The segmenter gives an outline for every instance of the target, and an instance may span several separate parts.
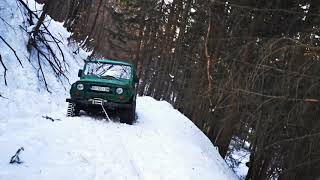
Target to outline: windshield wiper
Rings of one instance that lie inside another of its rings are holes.
[[[101,76],[104,74],[114,66],[115,65],[113,65],[109,66],[107,69],[103,69],[103,71],[98,74]]]

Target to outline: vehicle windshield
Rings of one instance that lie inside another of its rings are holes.
[[[85,76],[86,75],[98,76],[99,78],[108,79],[130,79],[131,73],[131,67],[127,65],[123,65],[113,64],[98,62],[88,62],[86,65],[84,72]]]

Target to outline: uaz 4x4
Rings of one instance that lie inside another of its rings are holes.
[[[88,113],[105,110],[116,110],[116,111],[120,118],[120,122],[129,124],[133,123],[135,119],[136,99],[136,85],[138,80],[136,75],[136,71],[133,65],[125,62],[110,60],[97,60],[93,61],[86,61],[83,69],[80,69],[78,75],[81,78],[71,86],[70,95],[72,97],[65,100],[69,103],[67,116],[78,116],[80,111],[83,110]]]

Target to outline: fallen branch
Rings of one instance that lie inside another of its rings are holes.
[[[43,69],[43,63],[46,63],[42,59],[46,60],[59,82],[63,85],[63,77],[70,84],[69,78],[65,74],[68,70],[69,65],[66,60],[61,45],[62,41],[57,38],[53,35],[45,24],[46,13],[48,5],[46,4],[40,17],[36,13],[30,9],[26,3],[22,0],[17,0],[23,7],[27,12],[29,14],[29,18],[33,18],[37,20],[36,27],[30,32],[23,28],[29,35],[29,40],[27,46],[28,51],[31,52],[33,48],[36,52],[38,57],[38,77],[42,78],[44,82],[46,88],[48,92],[50,92]],[[56,53],[54,50],[56,48],[59,53]],[[54,48],[51,46],[57,46],[55,48]],[[61,58],[57,55],[61,55]]]
[[[21,151],[24,151],[24,148],[22,147],[18,149],[14,156],[12,156],[9,163],[12,164],[16,163],[19,164],[23,163],[20,159],[19,154],[20,156]]]
[[[14,28],[5,20],[1,17],[0,18],[4,23],[5,24],[9,27],[14,31]]]
[[[7,85],[6,74],[8,69],[7,68],[4,63],[3,64],[1,53],[0,56],[0,62],[2,66],[4,69],[4,80],[6,87]],[[1,97],[2,97],[1,93],[0,96]]]
[[[55,119],[46,115],[47,116],[41,116],[45,119],[53,121],[51,122],[57,121],[61,121],[61,119]]]
[[[49,93],[51,93],[51,91],[49,90],[47,82],[42,68],[40,59],[39,54],[39,50],[38,53],[38,61],[39,69],[41,72],[41,74],[43,78],[45,85],[46,88]]]
[[[0,93],[0,98],[8,99],[10,98],[5,97],[1,94]]]
[[[39,28],[42,24],[45,30],[46,30],[46,34],[48,34],[53,40],[57,46],[62,56],[63,62],[65,62],[65,58],[62,50],[60,46],[59,47],[59,43],[62,41],[59,41],[56,37],[55,38],[49,30],[40,19],[37,15],[37,14],[32,11],[25,2],[22,1],[24,0],[18,0],[24,7],[28,12],[28,13],[33,15],[38,21],[38,22],[42,22],[39,24]],[[39,32],[35,33],[35,34],[39,34],[37,33]]]
[[[22,67],[23,67],[21,59],[19,58],[15,50],[11,47],[9,43],[6,42],[4,38],[0,35],[0,39],[10,48],[19,62],[19,63],[21,66]]]

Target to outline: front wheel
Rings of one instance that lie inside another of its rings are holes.
[[[135,101],[130,108],[126,109],[122,109],[119,115],[120,117],[120,121],[121,123],[125,123],[131,125],[134,123],[135,119],[135,112],[136,110]]]
[[[70,103],[69,101],[67,112],[67,116],[70,117],[79,116],[80,112],[80,110],[75,103]]]

